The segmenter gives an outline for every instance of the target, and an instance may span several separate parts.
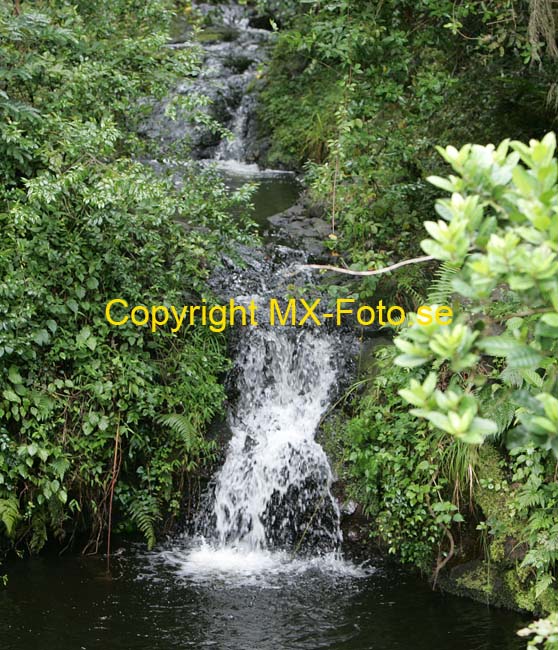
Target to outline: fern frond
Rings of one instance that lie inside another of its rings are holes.
[[[157,417],[158,422],[170,428],[182,441],[187,451],[191,451],[199,446],[199,435],[192,423],[190,418],[186,415],[174,413],[176,414],[168,414]]]
[[[15,533],[17,523],[21,516],[19,509],[19,501],[16,496],[11,496],[4,499],[0,499],[0,518],[6,529],[7,536],[11,538]]]
[[[161,516],[158,500],[153,495],[142,495],[131,502],[128,507],[128,512],[132,521],[143,535],[147,543],[148,550],[152,549],[156,542],[155,524],[160,520]]]
[[[415,306],[421,305],[424,301],[423,296],[418,292],[413,284],[406,279],[400,279],[397,286],[398,288],[398,293],[402,292],[408,296],[411,299]]]
[[[515,416],[516,406],[505,391],[501,391],[495,395],[493,395],[487,391],[479,393],[479,399],[480,409],[483,415],[496,423],[498,429],[496,436],[504,433],[511,425]]]
[[[454,291],[453,286],[453,281],[459,269],[459,268],[448,262],[443,262],[438,268],[435,273],[435,279],[433,280],[429,290],[427,304],[447,304]]]
[[[506,366],[500,374],[500,378],[505,382],[509,384],[515,388],[520,388],[523,384],[524,380],[522,371],[519,369]]]
[[[31,520],[32,530],[32,535],[29,544],[30,549],[34,552],[38,552],[43,548],[46,543],[48,538],[47,521],[47,516],[44,510],[36,510]]]

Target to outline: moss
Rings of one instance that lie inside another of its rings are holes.
[[[502,456],[496,448],[488,444],[479,447],[479,462],[477,470],[477,476],[479,483],[475,495],[475,500],[481,508],[487,519],[495,519],[500,521],[504,518],[507,522],[512,523],[511,517],[508,513],[508,495],[504,486],[507,486],[505,475],[501,466]],[[484,482],[489,480],[489,484]]]
[[[539,600],[541,609],[545,613],[554,612],[558,611],[558,590],[553,588],[549,588],[540,596]]]
[[[535,590],[533,585],[526,585],[521,582],[515,569],[512,569],[505,572],[504,577],[504,584],[512,600],[518,608],[529,611],[534,611],[537,605],[535,595]]]
[[[480,602],[517,611],[533,611],[537,608],[532,584],[523,584],[514,569],[503,569],[502,566],[484,561],[473,561],[456,566],[440,579],[440,586],[445,591]]]
[[[492,575],[490,565],[486,563],[482,563],[475,568],[463,574],[458,578],[456,580],[457,585],[466,589],[484,593],[490,595],[494,594],[494,584]]]
[[[384,369],[377,355],[379,348],[393,345],[392,341],[390,338],[376,334],[374,337],[362,340],[359,355],[357,361],[357,371],[359,379],[367,381],[369,390],[374,390],[373,381]]]
[[[519,572],[515,569],[510,569],[505,572],[503,576],[503,580],[506,592],[509,597],[513,602],[516,608],[533,612],[540,616],[549,612],[558,610],[558,591],[552,587],[548,589],[537,599],[535,585],[533,579],[527,579],[523,581]]]
[[[488,552],[492,563],[515,563],[516,558],[512,549],[517,545],[515,541],[523,539],[523,522],[515,517],[510,505],[515,496],[515,491],[508,483],[504,469],[504,459],[500,451],[489,443],[479,447],[479,460],[476,473],[478,481],[475,491],[475,501],[482,511],[488,525],[490,533]]]
[[[504,540],[498,538],[493,540],[490,544],[489,548],[490,558],[492,562],[496,563],[504,561],[505,557],[505,549]]]
[[[210,28],[198,32],[196,36],[196,41],[204,43],[226,41],[224,42],[235,40],[239,33],[232,29],[222,28]]]
[[[318,434],[318,440],[327,455],[334,474],[343,483],[347,482],[350,478],[346,469],[346,455],[347,451],[343,437],[344,423],[344,415],[341,413],[334,413],[323,423]]]

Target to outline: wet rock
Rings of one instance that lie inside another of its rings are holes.
[[[342,515],[349,516],[354,515],[358,507],[358,505],[355,501],[351,500],[344,502],[341,508],[341,511]]]
[[[532,611],[535,606],[534,589],[533,585],[523,585],[519,583],[515,569],[507,570],[497,564],[491,563],[489,564],[481,560],[473,560],[455,566],[438,577],[438,586],[444,591],[490,605],[518,611]]]
[[[203,15],[207,28],[199,37],[200,42],[194,43],[189,35],[187,23],[182,23],[176,31],[175,42],[169,44],[170,49],[179,49],[201,43],[203,52],[199,75],[183,80],[171,95],[164,100],[153,104],[153,113],[139,128],[140,135],[152,142],[158,156],[172,152],[178,143],[189,148],[192,157],[202,160],[214,158],[241,160],[239,147],[249,150],[248,162],[261,162],[269,145],[263,141],[260,145],[259,126],[255,118],[254,104],[259,85],[257,76],[258,68],[268,57],[268,44],[272,36],[268,30],[250,27],[249,23],[250,9],[236,5],[224,5],[216,6],[203,3],[195,7]],[[224,140],[223,132],[193,117],[195,111],[203,113],[221,127],[232,132],[238,145],[231,149]],[[186,97],[196,107],[194,111],[177,107],[173,118],[167,114],[169,106],[182,97]],[[200,99],[196,104],[196,97],[208,99],[208,103]]]
[[[327,252],[324,242],[331,230],[330,225],[323,219],[309,216],[303,204],[299,203],[285,211],[271,217],[268,221],[276,228],[283,231],[304,249],[308,252],[309,256],[313,258],[322,258]]]

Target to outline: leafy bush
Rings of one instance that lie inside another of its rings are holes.
[[[508,465],[510,482],[516,485],[508,505],[515,519],[524,522],[522,530],[513,534],[529,548],[520,566],[519,575],[535,577],[534,596],[538,601],[554,583],[557,568],[558,494],[552,455],[558,456],[558,399],[556,394],[558,319],[558,270],[556,216],[558,212],[558,164],[555,158],[556,138],[551,132],[541,141],[532,140],[528,145],[505,141],[499,147],[467,145],[460,150],[450,147],[439,151],[458,175],[430,178],[433,185],[453,193],[450,199],[439,200],[435,208],[441,220],[424,222],[430,238],[422,241],[422,248],[436,259],[452,264],[451,284],[457,319],[449,326],[411,324],[393,341],[401,353],[395,360],[396,365],[420,370],[399,393],[413,408],[410,413],[429,422],[430,426],[467,443],[481,444],[490,437],[503,434],[513,456]],[[490,523],[492,532],[498,534],[498,517]]]
[[[389,553],[397,555],[401,560],[415,565],[426,571],[430,569],[438,551],[438,563],[442,562],[448,550],[447,539],[453,540],[450,530],[453,523],[463,521],[463,517],[458,511],[459,495],[465,487],[470,463],[475,461],[451,437],[430,432],[424,424],[417,425],[398,396],[397,389],[405,379],[406,372],[400,370],[393,372],[394,348],[385,348],[378,356],[376,374],[363,399],[359,400],[356,415],[347,422],[344,432],[346,458],[350,478],[361,486],[357,493],[373,523],[372,532],[387,548]],[[459,459],[466,461],[459,467]]]
[[[399,557],[424,569],[432,565],[437,550],[436,572],[449,559],[457,560],[483,545],[487,563],[495,565],[517,605],[544,612],[556,609],[558,498],[556,478],[556,339],[555,324],[557,287],[556,228],[558,164],[555,158],[555,137],[551,133],[541,141],[531,141],[529,145],[506,141],[499,147],[470,145],[439,150],[457,173],[449,178],[431,177],[432,184],[453,193],[435,204],[439,220],[424,223],[430,237],[422,242],[423,249],[442,264],[429,293],[451,303],[456,317],[451,325],[420,325],[415,314],[394,339],[395,347],[376,355],[376,366],[367,395],[356,403],[356,413],[347,423],[342,451],[356,485],[353,490],[372,516],[371,531]],[[458,529],[454,523],[464,520],[466,525]]]
[[[105,304],[112,298],[124,298],[131,304],[182,304],[208,297],[204,280],[227,242],[247,236],[246,208],[250,193],[243,189],[230,194],[215,175],[185,168],[182,188],[131,159],[141,144],[126,127],[146,111],[145,95],[161,95],[177,77],[197,72],[196,52],[182,50],[177,56],[164,46],[169,15],[165,2],[121,0],[106,2],[24,2],[21,15],[11,15],[4,4],[0,13],[0,69],[3,79],[0,94],[0,174],[4,182],[0,200],[0,312],[0,535],[15,545],[23,543],[37,551],[52,534],[59,539],[84,533],[96,549],[115,509],[123,528],[139,529],[153,545],[155,524],[178,512],[187,484],[212,456],[214,444],[204,437],[204,427],[219,409],[224,395],[217,377],[227,367],[223,338],[193,327],[178,335],[130,326],[110,327],[104,317]],[[228,215],[233,211],[240,215],[235,222]]]
[[[543,648],[547,650],[556,650],[558,647],[558,613],[552,613],[549,617],[535,621],[527,627],[519,631],[518,634],[523,637],[530,637],[527,647],[530,649]]]
[[[451,282],[456,296],[460,296],[466,308],[451,326],[432,325],[426,328],[416,323],[402,332],[395,343],[402,352],[396,362],[409,368],[431,364],[433,371],[422,384],[415,380],[401,395],[416,407],[415,414],[425,418],[437,427],[468,442],[482,443],[485,437],[498,431],[496,422],[476,417],[480,404],[474,393],[482,389],[517,405],[519,424],[513,431],[511,442],[533,441],[558,455],[558,400],[554,395],[556,389],[558,321],[558,231],[555,226],[558,207],[558,165],[554,157],[556,142],[554,134],[549,134],[540,142],[532,140],[529,146],[516,142],[505,141],[499,147],[467,145],[459,151],[452,147],[440,151],[458,174],[447,179],[436,177],[429,179],[432,183],[452,193],[452,198],[437,201],[436,210],[441,220],[424,222],[430,237],[422,242],[423,249],[438,260],[451,262],[458,271]],[[449,386],[445,391],[436,388],[440,369],[448,367],[452,374]]]
[[[270,157],[298,167],[306,163],[307,180],[314,200],[326,208],[326,217],[331,220],[336,252],[350,258],[350,263],[362,269],[412,252],[435,195],[423,180],[425,175],[439,172],[440,165],[432,151],[437,142],[495,141],[511,133],[516,137],[542,136],[553,118],[545,103],[556,70],[553,61],[545,56],[545,67],[526,67],[525,63],[546,53],[542,37],[530,42],[528,3],[510,1],[495,3],[452,3],[441,0],[418,2],[391,0],[380,5],[356,0],[304,3],[306,10],[279,38],[263,95],[262,119],[274,133]]]

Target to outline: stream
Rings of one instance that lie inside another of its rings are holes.
[[[234,362],[228,424],[231,436],[224,463],[211,481],[200,511],[187,532],[168,540],[149,553],[142,544],[128,544],[116,550],[108,575],[104,558],[46,555],[12,563],[6,589],[0,590],[0,640],[4,650],[118,650],[188,648],[214,648],[218,650],[396,650],[518,650],[526,645],[514,633],[525,621],[524,617],[432,591],[426,582],[378,557],[362,563],[344,553],[339,507],[331,492],[334,479],[326,454],[314,438],[324,412],[332,404],[351,371],[348,361],[359,349],[354,333],[322,328],[272,327],[263,323],[257,329],[241,328],[230,341]],[[181,120],[169,122],[161,105],[143,131],[146,136],[169,142],[190,136],[200,163],[218,165],[231,188],[252,179],[260,184],[255,196],[256,218],[265,237],[262,248],[240,250],[245,268],[228,259],[211,280],[213,290],[225,301],[232,297],[240,304],[282,295],[293,280],[293,268],[306,260],[323,235],[324,224],[313,218],[302,223],[300,211],[292,211],[301,191],[294,174],[259,168],[260,159],[253,87],[259,65],[265,60],[272,33],[250,26],[249,15],[239,5],[197,5],[201,11],[213,16],[212,30],[217,36],[204,41],[204,74],[183,83],[176,92],[206,92],[213,100],[210,110],[236,137],[227,142]],[[179,47],[190,35],[178,24],[172,47]],[[296,282],[304,283],[310,277],[300,273]]]

